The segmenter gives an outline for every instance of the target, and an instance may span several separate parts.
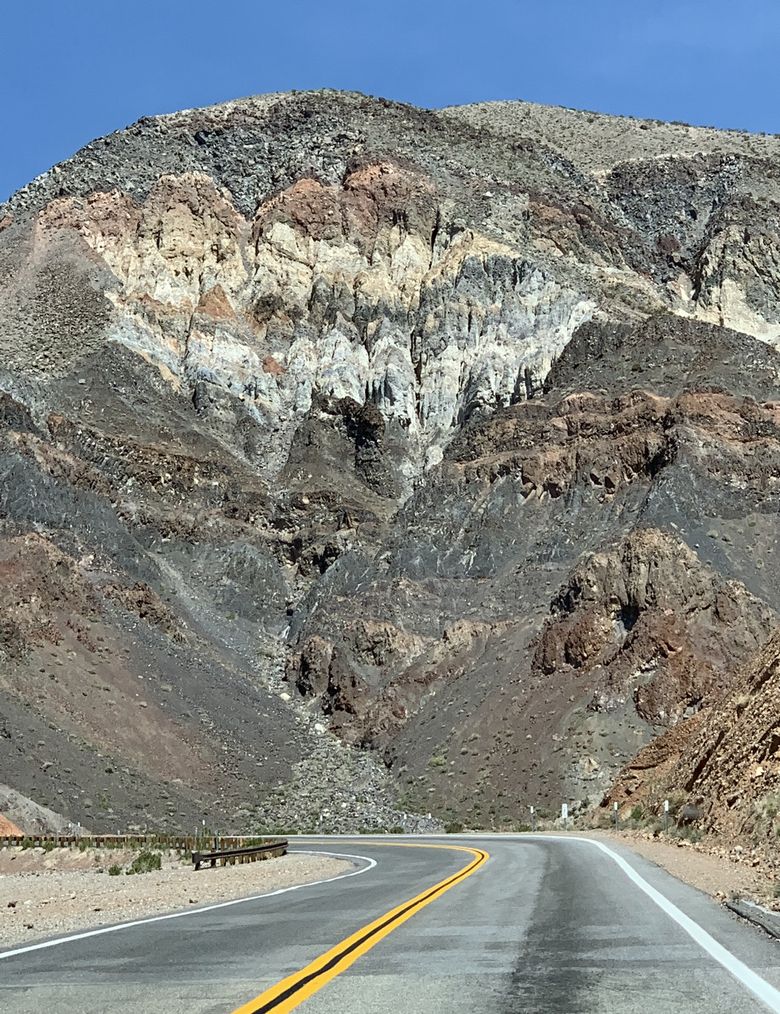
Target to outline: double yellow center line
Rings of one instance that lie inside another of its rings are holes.
[[[389,847],[430,848],[453,850],[470,853],[474,858],[459,872],[438,883],[386,913],[346,938],[303,968],[289,976],[238,1008],[232,1014],[285,1014],[295,1008],[352,965],[355,961],[415,914],[475,872],[488,860],[489,854],[481,849],[452,845],[431,845],[396,843],[381,843]]]

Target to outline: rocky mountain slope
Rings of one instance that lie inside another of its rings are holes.
[[[414,824],[413,812],[498,824],[519,819],[528,803],[596,802],[624,764],[661,731],[700,720],[776,624],[780,345],[778,140],[509,103],[431,112],[347,92],[271,95],[145,120],[91,144],[16,194],[0,211],[0,732],[7,742],[0,774],[14,788],[86,824],[298,821],[313,826]]]
[[[755,843],[776,846],[776,819],[780,813],[778,786],[780,735],[778,731],[778,695],[780,691],[780,633],[776,632],[737,673],[710,710],[699,715],[696,721],[682,722],[644,748],[621,773],[607,800],[623,806],[639,805],[649,810],[658,809],[663,799],[672,796],[692,804],[698,813],[698,824],[726,838],[750,837]]]

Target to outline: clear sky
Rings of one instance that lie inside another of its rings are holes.
[[[271,91],[325,87],[352,89],[432,107],[502,98],[517,98],[602,111],[780,133],[780,0],[580,0],[386,0],[276,0],[124,0],[5,0],[0,11],[1,54],[0,59],[0,199],[92,139],[147,115]]]

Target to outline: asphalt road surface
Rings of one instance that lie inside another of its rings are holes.
[[[558,1014],[562,1012],[654,1012],[754,1012],[780,1009],[780,945],[729,915],[712,901],[622,847],[603,848],[580,839],[523,837],[360,838],[296,841],[293,848],[359,855],[362,874],[260,899],[153,921],[4,957],[0,950],[0,1010],[22,1014],[103,1014],[107,1012],[282,1013],[296,1009],[305,1014],[459,1014]]]

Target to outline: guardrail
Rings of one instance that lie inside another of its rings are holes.
[[[235,848],[223,848],[207,852],[192,851],[192,860],[196,871],[200,869],[202,863],[209,862],[213,869],[221,859],[224,865],[238,863],[252,862],[283,855],[287,852],[288,843],[287,839],[278,841]]]
[[[60,848],[133,848],[156,847],[181,851],[194,851],[205,848],[213,839],[213,835],[196,836],[151,834],[137,835],[55,835],[28,834],[20,836],[4,835],[0,836],[0,848],[8,846],[17,847],[23,844],[27,847]],[[259,836],[227,836],[219,835],[219,843],[227,849],[247,847],[250,843],[258,843]]]

